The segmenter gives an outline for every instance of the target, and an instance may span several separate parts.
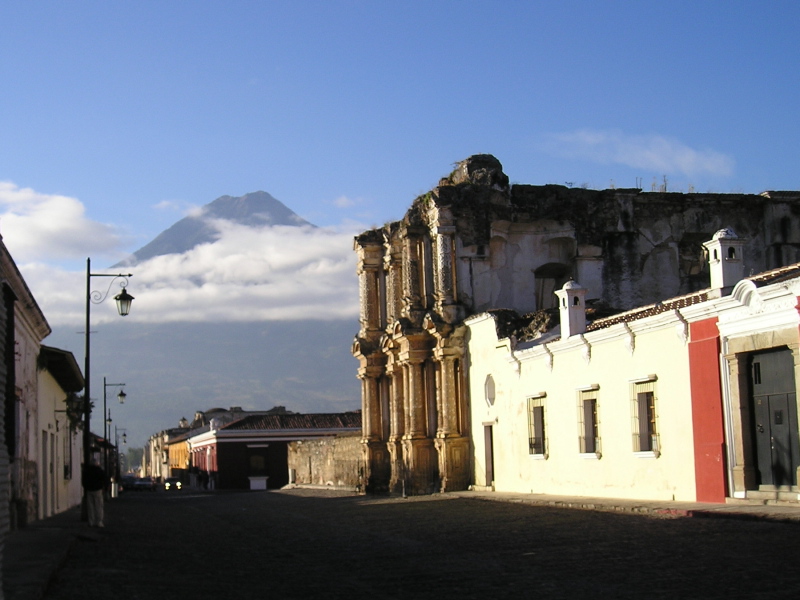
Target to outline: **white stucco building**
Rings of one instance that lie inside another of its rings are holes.
[[[713,287],[601,319],[587,312],[584,287],[569,281],[559,292],[560,327],[531,333],[512,311],[490,311],[467,318],[467,354],[474,485],[480,488],[529,493],[638,499],[726,502],[738,498],[797,501],[800,454],[796,384],[800,369],[798,297],[800,293],[800,263],[742,279],[741,243],[730,230],[722,230],[707,244]]]

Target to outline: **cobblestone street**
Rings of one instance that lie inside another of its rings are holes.
[[[497,598],[798,598],[800,582],[796,567],[800,552],[800,524],[705,518],[668,518],[544,507],[443,495],[408,498],[376,498],[313,490],[278,492],[196,494],[167,492],[128,494],[107,504],[106,529],[100,534],[79,537],[47,593],[49,600],[117,598],[128,600],[162,598]]]

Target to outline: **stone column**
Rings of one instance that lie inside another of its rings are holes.
[[[405,432],[405,416],[404,385],[403,368],[399,365],[393,365],[388,372],[391,379],[390,396],[390,439],[400,439]]]
[[[756,488],[757,476],[756,460],[751,432],[752,416],[746,392],[749,388],[748,374],[746,364],[742,364],[746,359],[734,354],[725,355],[730,375],[730,412],[732,421],[733,445],[733,463],[731,467],[733,483],[733,489],[730,494],[738,493],[742,494],[748,490]]]
[[[420,231],[408,229],[404,238],[402,275],[403,279],[403,300],[402,315],[409,319],[413,327],[419,327],[424,313],[421,284],[422,276],[422,258],[420,254]]]
[[[391,324],[400,317],[403,303],[403,283],[402,250],[395,241],[387,241],[384,245],[384,266],[386,285],[386,302],[387,322]]]
[[[380,287],[380,278],[383,265],[383,245],[376,235],[370,236],[362,236],[355,241],[355,248],[358,254],[357,272],[359,283],[360,311],[360,337],[369,339],[374,341],[380,334],[382,327],[381,318],[382,312]]]
[[[372,265],[362,265],[358,272],[359,282],[360,306],[360,318],[361,330],[367,335],[372,331],[380,329],[380,322],[379,277],[378,268]]]
[[[390,432],[387,446],[390,456],[391,467],[390,490],[396,492],[401,492],[405,476],[405,466],[403,457],[402,440],[405,430],[404,389],[404,368],[397,364],[389,366],[388,372],[390,377]]]
[[[419,359],[408,360],[407,366],[408,378],[407,396],[408,400],[406,405],[408,412],[408,427],[405,438],[422,438],[426,437],[426,416],[425,412],[426,404],[426,397],[423,372],[423,361]]]
[[[440,358],[440,381],[438,399],[440,417],[440,426],[436,436],[441,437],[450,437],[460,435],[459,427],[457,421],[458,410],[457,405],[458,401],[457,394],[458,387],[455,380],[456,376],[455,363],[458,357],[450,355],[445,355]]]
[[[432,439],[427,436],[427,394],[424,373],[425,357],[430,351],[417,348],[404,356],[408,383],[405,390],[407,413],[406,418],[407,428],[402,440],[404,463],[406,471],[406,492],[410,494],[423,494],[438,491],[438,463]]]
[[[453,249],[455,228],[454,226],[439,226],[436,230],[435,235],[436,245],[435,249],[436,253],[436,271],[437,275],[435,279],[437,286],[435,293],[437,302],[437,306],[441,311],[443,307],[451,305],[455,303],[455,273],[453,265],[454,261],[454,247]]]
[[[386,417],[381,412],[380,379],[384,371],[383,360],[383,355],[379,353],[374,353],[366,357],[360,356],[361,361],[369,363],[359,369],[358,375],[362,383],[362,450],[365,469],[365,486],[367,491],[376,492],[388,490],[390,470],[389,456],[383,434],[384,430],[382,421]]]
[[[377,441],[382,440],[382,419],[380,401],[379,379],[381,372],[374,367],[361,370],[359,376],[362,382],[362,423],[363,439],[370,441]]]

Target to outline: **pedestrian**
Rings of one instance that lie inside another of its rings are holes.
[[[94,459],[91,463],[84,466],[82,481],[84,489],[86,493],[87,509],[89,526],[103,528],[104,526],[104,491],[108,483],[108,478],[106,472],[100,467],[98,459]]]

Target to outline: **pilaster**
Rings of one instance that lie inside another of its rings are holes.
[[[360,310],[359,320],[360,324],[359,337],[374,340],[380,335],[382,309],[381,287],[380,283],[383,265],[383,244],[374,236],[363,236],[355,240],[355,248],[358,254],[357,273],[359,284]]]
[[[386,303],[387,323],[390,325],[400,318],[402,310],[403,300],[403,278],[402,245],[394,238],[387,237],[384,246],[384,266],[386,285]]]
[[[755,454],[752,443],[752,415],[747,397],[741,392],[749,389],[748,375],[745,355],[730,354],[725,356],[730,374],[730,409],[733,440],[731,473],[733,486],[730,496],[743,495],[748,490],[756,489],[758,479]]]
[[[469,466],[470,446],[470,440],[466,437],[461,436],[457,437],[440,437],[435,440],[435,447],[437,451],[439,461],[440,487],[440,492],[446,492],[466,490],[469,485],[471,477]]]
[[[403,279],[403,297],[402,316],[406,317],[414,327],[419,327],[424,313],[424,308],[422,300],[422,258],[420,245],[422,232],[414,228],[408,228],[404,237],[402,273]]]
[[[438,455],[433,440],[424,438],[405,438],[402,443],[407,476],[405,483],[405,492],[411,495],[437,493],[438,469]]]

